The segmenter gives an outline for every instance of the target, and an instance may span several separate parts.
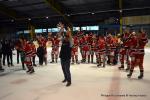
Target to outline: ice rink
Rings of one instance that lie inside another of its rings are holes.
[[[139,70],[140,69],[136,68],[131,79],[126,78],[127,72],[118,70],[118,66],[120,66],[121,65],[113,66],[108,66],[107,64],[106,68],[98,68],[97,69],[96,64],[87,64],[71,65],[72,80],[72,84],[70,87],[66,87],[64,83],[60,82],[64,79],[63,74],[61,68],[60,63],[56,64],[50,64],[50,58],[49,56],[48,59],[48,65],[46,66],[35,67],[35,73],[31,75],[27,74],[26,73],[25,71],[21,70],[21,66],[20,64],[16,64],[16,55],[14,55],[14,65],[16,66],[8,68],[9,67],[5,66],[4,67],[6,71],[4,72],[0,72],[0,100],[150,100],[150,49],[145,49],[146,53],[144,63],[145,72],[144,79],[140,80],[137,79],[137,78],[139,74]],[[50,57],[50,52],[48,52],[48,54]],[[38,64],[38,60],[36,63]]]

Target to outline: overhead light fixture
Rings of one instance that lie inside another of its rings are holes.
[[[69,16],[70,16],[70,14],[66,15]]]
[[[31,19],[32,18],[28,18],[29,22]]]
[[[122,10],[119,10],[120,13],[122,13]]]
[[[47,15],[46,19],[50,18],[48,17]]]
[[[93,15],[96,13],[91,13]]]
[[[14,22],[13,18],[11,21],[12,22]]]

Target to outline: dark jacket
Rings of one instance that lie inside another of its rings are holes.
[[[62,44],[59,57],[63,60],[70,60],[71,58],[71,51],[70,42],[68,41],[64,41],[63,39]]]
[[[7,54],[7,47],[5,41],[2,41],[2,52],[3,54]]]
[[[45,52],[45,49],[42,47],[38,47],[37,50],[37,56],[40,57],[44,56]]]
[[[0,40],[0,59],[2,56],[2,44]]]

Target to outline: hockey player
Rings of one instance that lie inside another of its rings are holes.
[[[35,62],[36,52],[36,48],[33,42],[31,42],[32,54],[32,60],[33,66],[36,66]]]
[[[101,63],[103,63],[103,67],[105,67],[105,55],[106,51],[105,46],[106,45],[105,42],[105,38],[102,36],[100,36],[97,43],[98,47],[98,56],[99,54],[98,58],[99,56],[98,63],[97,67],[101,66]]]
[[[83,62],[83,48],[84,40],[84,36],[82,32],[80,32],[79,34],[78,32],[79,43],[79,47],[82,58],[81,62]]]
[[[120,47],[119,42],[120,42],[119,35],[114,37],[115,45],[114,60],[114,63],[113,63],[115,66],[118,62],[118,60],[119,48]]]
[[[58,37],[57,36],[53,36],[55,37],[51,39],[52,43],[52,50],[51,55],[52,59],[51,63],[54,63],[54,58],[56,63],[57,63],[57,61],[59,53],[59,45],[60,41]]]
[[[129,42],[130,38],[129,38],[131,33],[130,33],[128,29],[126,29],[125,32],[122,37],[122,41],[121,46],[122,44],[120,51],[120,57],[121,67],[119,67],[120,71],[122,69],[124,69],[124,63],[126,57],[127,66],[126,70],[127,72],[130,68],[129,54],[129,50],[130,40]]]
[[[25,59],[24,63],[26,64],[27,68],[28,68],[27,73],[32,74],[30,73],[34,73],[34,69],[32,65],[32,60],[31,59],[33,54],[31,44],[30,42],[24,41],[23,51],[25,52]]]
[[[92,32],[89,37],[89,43],[90,51],[91,59],[91,63],[93,63],[94,56],[94,52],[96,55],[96,44],[97,40],[96,42],[96,36],[94,35],[92,35]]]
[[[143,66],[144,56],[145,52],[144,54],[144,48],[147,43],[148,43],[148,39],[147,35],[144,31],[143,29],[140,30],[140,34],[137,36],[136,37],[134,32],[133,35],[134,35],[133,38],[131,40],[131,53],[130,51],[131,57],[131,66],[130,73],[127,75],[129,79],[131,77],[135,66],[139,66],[140,72],[140,76],[139,74],[138,79],[142,79],[144,75],[144,70]]]
[[[111,47],[111,52],[113,52],[111,56],[112,56],[112,60],[111,58],[112,61],[111,61],[113,65],[116,65],[117,61],[116,57],[116,53],[118,42],[118,41],[117,37],[113,36],[115,37],[112,37],[113,45]]]
[[[92,36],[93,36],[91,32],[90,34],[86,34],[85,37],[85,41],[87,41],[87,45],[89,49],[88,50],[88,56],[87,54],[88,58],[88,63],[90,63],[90,58],[91,52],[92,40]],[[93,53],[93,55],[94,55],[94,54]]]
[[[72,64],[74,64],[75,60],[77,64],[79,64],[78,59],[78,50],[79,42],[77,36],[75,36],[73,37],[73,41],[72,54]]]
[[[85,35],[83,40],[85,41],[82,43],[82,54],[83,56],[82,63],[85,63],[87,59],[87,56],[89,59],[90,53],[90,49],[87,41],[87,37]],[[88,58],[88,62],[89,64],[89,60]]]
[[[107,53],[108,59],[107,63],[110,65],[113,64],[114,56],[114,50],[112,49],[114,45],[114,43],[113,38],[111,34],[108,34],[107,38],[106,36],[106,41]]]

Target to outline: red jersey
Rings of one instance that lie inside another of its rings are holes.
[[[130,41],[128,40],[131,34],[129,33],[125,33],[123,36],[123,41],[124,39],[123,44],[123,46],[126,48],[128,48],[130,44]]]
[[[140,33],[140,35],[138,37],[138,44],[139,42],[138,48],[140,49],[144,49],[145,45],[148,43],[148,38],[146,33]]]
[[[32,55],[35,56],[36,56],[36,48],[34,44],[31,45],[32,51]]]
[[[32,57],[33,56],[32,53],[32,49],[31,44],[25,43],[25,45],[23,47],[23,51],[25,52],[25,56],[28,57]]]
[[[105,48],[105,39],[104,38],[100,38],[98,41],[98,47],[100,50],[104,50]]]
[[[53,38],[52,41],[52,47],[56,46],[59,47],[60,40],[57,38]]]

